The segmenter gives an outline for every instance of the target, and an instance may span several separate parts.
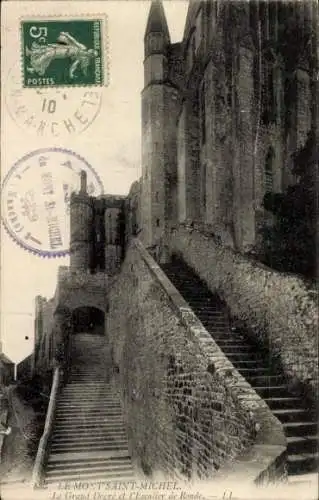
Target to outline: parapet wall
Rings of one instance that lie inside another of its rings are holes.
[[[213,236],[201,228],[196,228],[181,224],[172,234],[170,242],[170,253],[179,255],[207,284],[212,291],[216,291],[227,304],[233,317],[245,324],[258,342],[267,347],[272,355],[279,360],[284,371],[293,388],[306,390],[310,396],[315,396],[317,391],[318,363],[318,319],[317,294],[308,288],[300,278],[270,270],[251,261],[229,248],[219,244]]]
[[[134,240],[129,247],[120,275],[110,290],[110,307],[107,327],[115,363],[119,368],[119,385],[123,396],[132,453],[145,473],[162,472],[179,476],[198,478],[210,477],[220,472],[231,462],[231,473],[242,475],[245,481],[254,481],[263,476],[285,452],[286,443],[281,424],[272,414],[266,404],[234,368],[177,291],[138,240]]]

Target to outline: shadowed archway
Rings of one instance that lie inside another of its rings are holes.
[[[73,332],[74,334],[81,333],[90,333],[96,335],[104,335],[105,316],[104,312],[100,309],[93,307],[84,306],[76,308],[72,311],[72,320]]]

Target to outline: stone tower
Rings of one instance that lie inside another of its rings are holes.
[[[70,266],[72,270],[78,269],[85,270],[89,270],[92,241],[93,211],[92,201],[87,192],[86,172],[82,171],[81,174],[81,187],[79,193],[72,193],[70,205]]]
[[[170,37],[162,3],[157,0],[152,2],[148,19],[144,40],[145,53],[144,66],[144,88],[142,92],[142,197],[141,211],[142,239],[146,247],[163,245],[172,215],[169,190],[171,181],[170,172],[176,170],[176,124],[173,117],[176,106],[176,88],[170,83],[169,61],[171,50]]]

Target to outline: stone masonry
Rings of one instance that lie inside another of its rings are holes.
[[[309,288],[300,278],[279,273],[251,261],[230,249],[217,243],[211,233],[195,228],[182,225],[172,234],[170,252],[180,255],[208,285],[211,290],[217,292],[226,302],[232,316],[246,325],[260,344],[269,347],[273,357],[279,359],[286,375],[293,385],[308,392],[310,396],[317,397],[318,341],[317,335],[318,327],[317,293]]]
[[[191,477],[207,478],[232,459],[236,474],[236,460],[256,442],[280,447],[279,455],[285,448],[285,440],[280,423],[273,416],[264,402],[234,369],[181,297],[149,255],[138,243],[133,243],[129,249],[119,278],[110,290],[110,308],[107,325],[114,361],[119,369],[119,386],[123,394],[132,452],[145,473],[163,472]],[[256,429],[261,433],[257,438]]]

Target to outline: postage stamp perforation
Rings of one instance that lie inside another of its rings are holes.
[[[79,83],[75,82],[65,84],[59,82],[58,87],[64,89],[76,87],[77,88],[84,88],[107,87],[110,82],[110,67],[109,46],[110,48],[108,29],[108,13],[104,13],[97,12],[88,14],[84,13],[78,14],[51,14],[47,15],[32,13],[25,15],[19,17],[19,25],[21,54],[20,61],[20,73],[22,77],[22,87],[25,89],[33,87],[25,84],[24,68],[25,62],[24,58],[23,31],[23,23],[30,22],[48,22],[46,23],[61,21],[61,22],[84,21],[86,20],[92,22],[97,21],[101,22],[102,32],[100,39],[101,43],[102,69],[102,78],[101,83],[90,82],[92,83],[84,82]],[[56,85],[48,83],[41,83],[41,85],[36,85],[32,88],[38,88],[49,89]]]

